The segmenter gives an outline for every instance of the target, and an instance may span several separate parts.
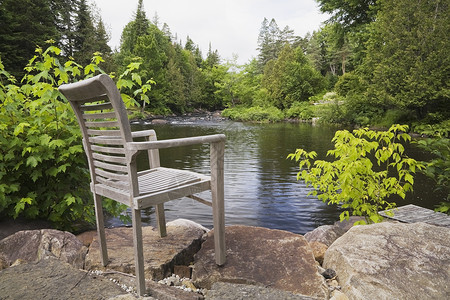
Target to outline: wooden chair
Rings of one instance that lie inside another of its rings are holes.
[[[164,202],[188,196],[212,207],[213,214],[216,264],[221,265],[225,263],[224,182],[224,155],[225,135],[221,134],[158,141],[154,130],[132,132],[125,107],[116,85],[109,76],[103,74],[77,83],[60,85],[59,90],[69,101],[75,113],[83,135],[83,144],[88,160],[91,178],[91,190],[94,196],[95,209],[102,264],[106,266],[108,262],[101,198],[106,197],[131,207],[132,219],[137,291],[142,296],[145,292],[144,265],[141,220],[141,210],[155,205],[160,237],[166,236],[166,228],[164,212]],[[166,168],[160,166],[158,149],[198,144],[210,143],[210,159],[211,175],[207,176],[189,171]],[[148,151],[149,161],[149,169],[137,172],[136,154],[141,150]],[[199,198],[193,194],[211,189],[212,203]],[[145,138],[145,141],[137,142],[134,138]]]

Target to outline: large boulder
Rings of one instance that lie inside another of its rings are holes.
[[[111,281],[75,268],[66,263],[54,258],[49,257],[34,263],[26,263],[5,269],[0,271],[0,299],[19,299],[23,300],[46,299],[107,299],[114,296],[128,294],[112,281]]]
[[[187,265],[193,261],[193,256],[201,248],[202,237],[207,229],[198,224],[185,220],[178,220],[167,223],[167,237],[160,238],[158,232],[155,228],[148,226],[142,228],[144,259],[144,267],[146,279],[160,280],[170,275],[173,271],[175,265]],[[94,235],[85,263],[86,270],[104,270],[109,269],[131,274],[135,274],[134,261],[134,250],[132,228],[122,227],[105,229],[109,262],[107,266],[103,268],[100,259],[99,241]]]
[[[43,229],[41,230],[30,230],[20,231],[7,237],[0,241],[0,267],[7,267],[17,261],[28,262],[36,262],[49,257],[55,257],[72,265],[77,268],[83,268],[85,258],[87,249],[72,233],[49,229]]]
[[[422,223],[405,224],[401,223],[384,222],[377,224],[353,227],[326,250],[323,266],[336,271],[343,292],[351,299],[450,299],[450,229],[443,227],[439,227]]]
[[[201,249],[195,256],[193,275],[193,281],[196,286],[209,289],[216,282],[228,282],[264,286],[322,299],[327,298],[328,292],[324,279],[318,272],[312,251],[304,237],[290,232],[257,227],[243,226],[229,226],[225,229],[227,261],[223,266],[219,267],[215,264],[214,253],[214,235],[213,230],[209,233]]]

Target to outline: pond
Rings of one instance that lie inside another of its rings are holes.
[[[308,196],[309,189],[302,182],[295,180],[298,169],[298,163],[285,158],[299,147],[308,151],[315,150],[320,158],[324,158],[328,150],[332,147],[331,140],[335,132],[341,128],[333,126],[298,123],[257,124],[228,121],[215,122],[203,121],[179,121],[170,124],[158,125],[133,125],[133,130],[155,129],[159,139],[163,139],[223,133],[227,136],[225,155],[225,203],[226,225],[242,225],[257,226],[290,231],[296,233],[303,234],[321,225],[331,224],[339,219],[340,210],[337,206],[324,203],[312,196]],[[209,173],[209,144],[187,147],[160,150],[161,165],[166,167],[183,168],[205,173]],[[165,203],[166,220],[170,221],[179,218],[186,218],[210,228],[212,227],[212,215],[211,208],[188,198]],[[413,194],[408,194],[405,200],[397,201],[398,206],[412,203],[428,208],[433,208],[445,197],[432,192],[433,183],[426,177],[417,175]],[[156,226],[154,210],[150,209],[143,212],[143,224]],[[418,148],[409,147],[408,152],[411,157],[423,160],[426,154]],[[107,226],[117,226],[122,225],[118,219],[107,220]],[[201,196],[208,200],[212,199],[209,192],[204,192]],[[146,158],[144,154],[139,160],[143,165]]]

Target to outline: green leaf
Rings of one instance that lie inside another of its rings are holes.
[[[140,75],[136,73],[132,73],[132,80],[136,82],[140,86],[142,85],[142,81]]]
[[[27,166],[29,166],[34,168],[35,167],[38,165],[38,159],[34,156],[30,156],[27,158],[26,165]]]
[[[30,127],[30,124],[26,122],[21,122],[23,123],[19,123],[14,130],[14,135],[17,136],[22,133],[24,132],[24,128],[26,127]]]

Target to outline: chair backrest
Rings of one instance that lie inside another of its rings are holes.
[[[131,129],[124,104],[116,85],[108,75],[103,74],[75,83],[60,86],[59,90],[67,99],[73,108],[83,135],[83,145],[88,159],[91,177],[93,186],[98,183],[122,190],[133,191],[133,195],[137,193],[136,164],[132,162],[130,155],[125,149],[124,144],[132,141]]]

